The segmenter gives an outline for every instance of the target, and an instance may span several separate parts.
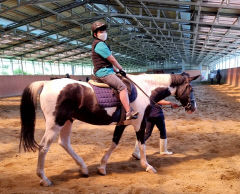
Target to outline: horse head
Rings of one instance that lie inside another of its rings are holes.
[[[184,72],[180,75],[178,75],[178,79],[177,77],[179,83],[176,87],[176,89],[175,98],[180,101],[180,102],[185,109],[188,113],[191,113],[195,111],[197,107],[195,98],[193,89],[191,83],[191,81],[196,80],[200,75],[195,76],[191,77],[190,76],[189,74]],[[180,76],[182,77],[179,77]]]

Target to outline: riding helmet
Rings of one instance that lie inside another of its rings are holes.
[[[95,33],[100,30],[101,31],[102,31],[106,30],[108,26],[106,25],[108,24],[104,24],[106,23],[99,21],[97,21],[93,23],[91,27],[91,32],[93,37],[94,37],[94,33]]]

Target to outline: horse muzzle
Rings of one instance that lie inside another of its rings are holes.
[[[186,112],[190,114],[196,111],[197,109],[196,101],[193,99],[191,99],[189,103],[184,107]]]
[[[190,104],[189,102],[189,107],[186,107],[185,110],[189,113],[191,114],[192,113],[196,111],[197,110],[197,106],[195,101],[193,100],[192,99]]]
[[[190,94],[190,101],[186,107],[185,108],[187,112],[190,112],[190,114],[196,111],[197,110],[197,106],[194,94],[192,91]]]

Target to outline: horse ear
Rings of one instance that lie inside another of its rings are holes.
[[[197,79],[197,78],[201,76],[199,75],[191,77],[189,79],[190,82]]]

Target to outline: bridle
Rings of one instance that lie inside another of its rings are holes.
[[[182,104],[178,106],[181,106],[186,109],[191,109],[192,103],[193,102],[195,101],[193,95],[193,91],[191,87],[190,91],[190,96],[188,98],[188,102],[186,105],[182,105]],[[181,96],[184,92],[185,90],[181,93],[181,95],[177,95],[176,96],[177,92],[176,90],[175,97],[178,101],[180,101],[180,97],[178,96]],[[188,85],[189,86],[192,87],[191,86],[189,83],[186,87],[186,89]]]
[[[187,105],[184,106],[182,105],[185,109],[191,109],[191,104],[192,103],[188,102]]]

